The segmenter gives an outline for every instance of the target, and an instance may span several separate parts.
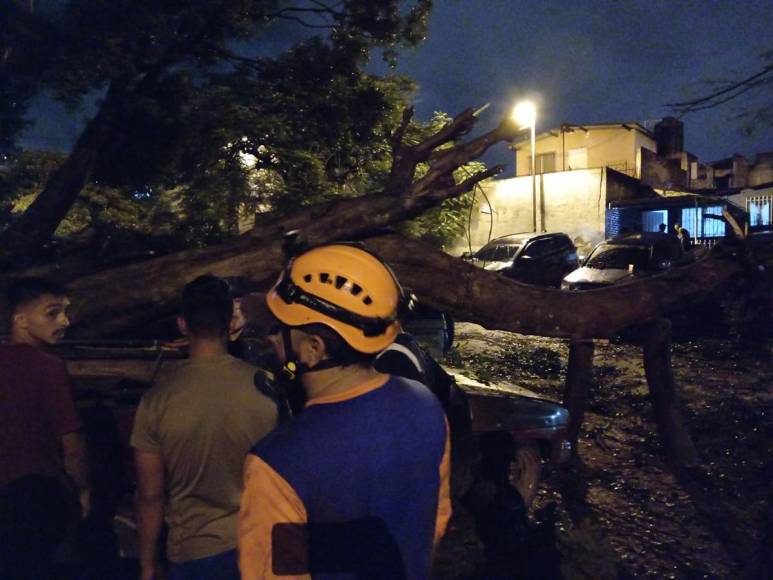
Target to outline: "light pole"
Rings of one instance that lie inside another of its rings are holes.
[[[532,187],[533,231],[537,233],[536,202],[536,144],[535,134],[536,118],[536,107],[534,103],[530,101],[520,101],[515,106],[512,113],[512,117],[518,124],[520,128],[530,127],[531,137],[531,165]]]

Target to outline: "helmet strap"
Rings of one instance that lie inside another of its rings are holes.
[[[285,357],[285,361],[282,367],[282,371],[286,379],[290,380],[294,380],[299,377],[309,369],[302,363],[298,359],[298,357],[294,351],[291,340],[291,331],[290,327],[282,325],[280,330],[282,337]]]
[[[304,374],[342,366],[340,362],[333,359],[326,359],[319,361],[315,366],[310,367],[304,363],[300,362],[298,355],[294,351],[291,340],[291,328],[283,325],[281,331],[286,361],[282,367],[282,371],[287,379],[294,380]]]

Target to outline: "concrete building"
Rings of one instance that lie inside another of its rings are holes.
[[[611,203],[658,197],[656,193],[636,179],[609,167],[592,168],[540,174],[536,179],[536,201],[537,231],[560,231],[568,234],[582,254],[607,236],[607,209]],[[496,237],[513,233],[533,231],[532,215],[532,179],[528,176],[492,181],[483,185],[485,195],[478,198],[477,212],[473,210],[470,227],[472,248],[477,248]]]
[[[599,241],[626,231],[656,231],[664,223],[671,232],[677,222],[687,228],[699,243],[711,244],[728,233],[725,223],[718,217],[726,207],[738,215],[748,211],[750,226],[770,225],[773,217],[773,153],[761,153],[752,164],[738,154],[730,159],[702,165],[696,156],[684,150],[683,123],[669,116],[656,124],[651,131],[637,123],[617,123],[590,125],[564,125],[536,136],[536,177],[533,190],[530,173],[531,147],[528,139],[515,143],[516,177],[491,181],[483,186],[484,195],[478,197],[476,210],[472,213],[469,244],[475,250],[491,239],[507,234],[535,231],[561,231],[570,235],[582,255]]]
[[[536,136],[536,174],[583,169],[609,167],[621,173],[638,178],[641,174],[641,149],[656,153],[657,143],[653,134],[638,123],[610,123],[591,125],[574,125],[566,124]],[[516,162],[516,177],[530,175],[531,158],[530,144],[527,140],[515,144]]]

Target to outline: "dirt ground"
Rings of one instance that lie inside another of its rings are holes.
[[[708,339],[674,344],[673,368],[682,399],[684,417],[702,461],[696,468],[676,470],[667,465],[660,448],[648,396],[640,347],[599,341],[596,345],[594,363],[596,380],[586,412],[576,461],[547,475],[529,514],[527,549],[498,567],[497,577],[586,579],[649,578],[770,578],[773,573],[773,510],[770,505],[773,474],[773,422],[771,415],[773,376],[770,345],[758,353],[743,351],[728,340]],[[472,324],[458,324],[455,346],[448,361],[479,381],[520,385],[550,400],[561,401],[568,351],[566,342],[487,330]],[[488,577],[494,573],[471,572],[476,567],[460,560],[448,577]],[[464,542],[475,543],[474,528],[463,516],[455,524],[473,533]]]

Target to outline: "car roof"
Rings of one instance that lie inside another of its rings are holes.
[[[545,237],[566,236],[566,234],[559,232],[527,232],[525,233],[519,233],[502,236],[494,239],[487,243],[486,245],[493,244],[512,244],[516,243],[521,244],[537,238]]]

